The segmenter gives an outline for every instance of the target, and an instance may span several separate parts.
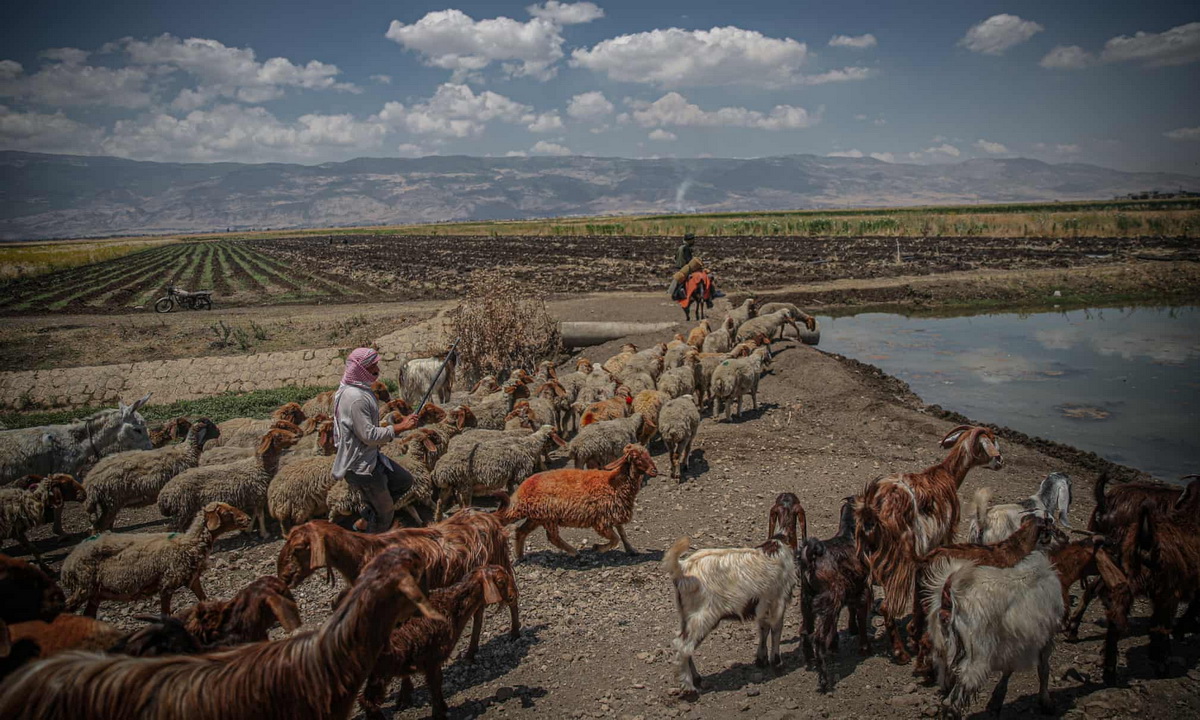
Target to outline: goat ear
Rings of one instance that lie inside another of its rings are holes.
[[[418,612],[428,619],[442,621],[446,619],[432,607],[411,575],[403,571],[398,579],[399,590],[416,606]]]
[[[494,580],[485,572],[482,576],[483,595],[485,604],[496,604],[504,602],[504,598]]]
[[[135,412],[145,405],[151,397],[152,393],[147,393],[146,395],[134,402],[134,403],[130,408],[130,412]]]
[[[279,595],[274,594],[267,596],[266,602],[280,623],[287,632],[291,632],[300,627],[302,623],[297,606],[295,602]]]
[[[1200,494],[1200,478],[1189,483],[1180,494],[1174,505],[1174,509],[1179,509],[1189,505],[1194,505],[1196,497]],[[1198,477],[1197,476],[1185,476],[1184,479]]]

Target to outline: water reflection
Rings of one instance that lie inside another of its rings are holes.
[[[1139,308],[1094,309],[1032,314],[996,314],[946,318],[914,317],[877,313],[836,318],[822,317],[822,349],[866,361],[908,382],[923,399],[983,421],[989,421],[1085,449],[1170,481],[1200,468],[1196,428],[1200,410],[1200,308]]]

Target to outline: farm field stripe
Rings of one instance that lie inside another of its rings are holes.
[[[262,296],[266,294],[266,286],[256,277],[251,273],[244,263],[232,243],[227,246],[228,257],[234,275],[241,290],[251,295]]]
[[[211,273],[212,273],[212,289],[221,295],[228,296],[232,290],[229,280],[230,276],[230,272],[227,267],[225,258],[227,252],[224,243],[215,243],[214,249]]]
[[[353,296],[362,295],[363,293],[349,286],[344,285],[325,275],[322,271],[310,269],[307,266],[315,263],[305,262],[303,258],[278,258],[268,250],[256,250],[257,255],[282,272],[301,276],[314,283],[322,284],[330,290],[332,295],[348,295]]]
[[[79,298],[86,304],[94,306],[122,306],[128,304],[123,302],[114,303],[110,301],[120,293],[153,283],[156,278],[161,276],[163,265],[170,260],[161,257],[159,262],[146,266],[135,272],[130,272],[84,294]]]
[[[270,282],[294,293],[299,293],[301,288],[281,273],[267,266],[262,260],[262,256],[258,253],[245,247],[238,247],[239,252],[244,253],[247,263],[256,266],[265,277],[270,278]]]
[[[97,291],[98,282],[101,289],[106,288],[116,283],[122,283],[124,278],[155,267],[162,262],[162,258],[153,258],[144,260],[131,267],[124,268],[119,272],[106,272],[102,278],[88,278],[72,284],[57,292],[34,298],[30,301],[46,305],[51,308],[63,306],[73,300],[79,298],[84,298]]]
[[[155,262],[155,258],[146,256],[141,253],[137,253],[112,261],[107,261],[94,267],[88,266],[74,268],[47,276],[40,276],[37,282],[26,283],[35,290],[48,287],[54,289],[15,298],[25,306],[32,302],[43,302],[47,299],[56,299],[60,297],[73,295],[81,289],[94,286],[98,283],[106,282],[124,272],[128,272],[131,267],[143,267]],[[120,260],[128,260],[132,265],[121,266]]]
[[[148,306],[165,293],[165,288],[175,283],[185,264],[185,260],[175,261],[175,265],[172,269],[169,263],[156,267],[156,272],[141,279],[126,291],[126,295],[135,296],[125,305],[142,306]],[[170,268],[170,274],[164,283],[163,274]],[[188,253],[193,252],[189,247]]]

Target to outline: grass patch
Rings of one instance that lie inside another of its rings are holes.
[[[168,243],[176,242],[174,238],[158,238],[138,241],[101,241],[85,242],[63,241],[39,243],[0,244],[0,280],[10,280],[36,276],[57,271],[110,260]]]

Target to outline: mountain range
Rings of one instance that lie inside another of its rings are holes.
[[[1124,172],[1082,163],[1052,164],[1030,159],[973,159],[951,164],[923,165],[884,162],[875,159],[792,155],[751,159],[638,159],[591,157],[485,157],[363,158],[324,164],[157,163],[106,157],[73,156],[0,151],[0,240],[258,229],[302,228],[590,215],[707,211],[735,211],[1099,199],[1150,190],[1200,190],[1200,177],[1163,173]]]

